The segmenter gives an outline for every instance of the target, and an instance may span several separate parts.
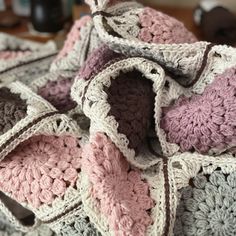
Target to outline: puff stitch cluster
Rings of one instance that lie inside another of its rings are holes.
[[[36,136],[26,141],[20,145],[0,163],[0,189],[5,192],[13,196],[19,203],[27,202],[31,203],[34,207],[38,207],[44,204],[51,204],[56,197],[62,197],[65,193],[66,189],[70,186],[74,187],[81,167],[81,150],[77,141],[75,138],[67,136],[63,137],[49,136]]]
[[[145,42],[154,43],[192,43],[197,41],[194,35],[188,31],[185,27],[182,22],[180,22],[174,18],[167,15],[161,12],[155,10],[151,8],[145,8],[139,15],[140,22],[141,26],[141,29],[139,35],[139,39]]]
[[[90,144],[85,147],[82,154],[83,158],[82,165],[84,169],[87,173],[91,182],[91,196],[96,200],[100,210],[107,218],[110,226],[117,236],[125,236],[127,235],[138,236],[145,235],[146,228],[153,222],[148,212],[153,206],[153,201],[149,195],[149,186],[141,178],[140,172],[136,170],[131,170],[129,165],[120,152],[115,146],[104,134],[98,133],[93,139]]]

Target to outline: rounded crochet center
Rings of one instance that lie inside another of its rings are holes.
[[[236,217],[235,219],[236,211],[235,205],[236,193],[236,172],[228,174],[224,174],[220,171],[216,171],[209,175],[200,174],[193,179],[190,186],[182,189],[181,191],[182,197],[178,208],[177,209],[177,218],[175,228],[175,236],[212,236],[217,235],[228,236],[228,235],[232,236],[236,235]]]
[[[228,70],[221,75],[217,76],[211,85],[208,85],[202,95],[194,95],[190,98],[182,97],[177,100],[174,105],[166,108],[164,108],[164,114],[161,122],[161,126],[166,132],[168,141],[180,145],[181,151],[188,151],[194,149],[200,152],[205,153],[212,149],[216,150],[218,153],[235,147],[236,121],[236,69],[234,68]]]
[[[68,187],[74,187],[78,178],[78,173],[80,172],[81,150],[76,138],[69,136],[60,137],[52,136],[36,136],[22,143],[0,163],[0,189],[21,203],[25,202],[29,203],[34,207],[38,207],[43,204],[51,204],[56,197],[62,197],[65,193]]]
[[[12,128],[17,122],[24,118],[27,114],[27,106],[26,101],[21,99],[19,94],[13,94],[8,88],[2,87],[4,88],[0,88],[0,135],[4,134],[6,132]]]

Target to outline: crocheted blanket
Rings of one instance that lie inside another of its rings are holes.
[[[1,34],[0,63],[0,224],[1,235],[50,236],[56,235],[69,236],[198,236],[236,236],[236,230],[236,83],[236,52],[235,48],[198,41],[194,35],[179,21],[162,13],[132,1],[88,0],[93,16],[86,16],[76,22],[69,33],[62,49],[58,54],[52,44],[40,45]]]

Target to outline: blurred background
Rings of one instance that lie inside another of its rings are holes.
[[[46,42],[49,40],[55,40],[58,46],[61,46],[71,26],[75,20],[86,14],[90,14],[89,9],[83,0],[0,0],[0,32],[5,32],[16,36],[41,42]],[[205,40],[217,43],[224,43],[232,45],[235,45],[236,39],[236,0],[220,0],[222,1],[213,0],[138,0],[143,4],[154,8],[176,18],[184,23],[186,27],[196,35],[199,40]]]

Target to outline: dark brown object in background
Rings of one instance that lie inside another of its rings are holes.
[[[204,36],[204,38],[208,41],[219,44],[227,44],[232,45],[236,43],[236,16],[231,12],[225,8],[220,6],[212,9],[211,11],[207,12],[203,12],[203,13],[200,26],[203,32]]]
[[[200,28],[196,26],[193,20],[193,9],[191,8],[180,8],[165,6],[152,5],[151,7],[153,7],[157,10],[161,11],[171,16],[172,16],[181,21],[185,24],[186,28],[195,34],[199,40],[203,40],[202,32],[201,32]],[[27,39],[28,39],[41,42],[45,42],[51,39],[55,39],[55,36],[52,36],[45,38],[39,36],[35,36],[30,34],[26,34],[24,33],[28,31],[27,25],[29,21],[27,18],[22,18],[21,21],[22,23],[17,27],[8,29],[4,28],[0,28],[0,31],[20,37]],[[73,19],[75,20],[79,18],[80,18],[81,13],[81,9],[79,5],[74,5],[73,10]],[[89,7],[85,4],[83,4],[83,12],[89,13],[90,12]]]
[[[40,32],[45,32],[54,33],[60,31],[63,27],[64,20],[63,17],[62,3],[61,0],[47,0],[49,1],[41,0],[31,0],[31,18],[32,24],[35,29],[36,30]]]

